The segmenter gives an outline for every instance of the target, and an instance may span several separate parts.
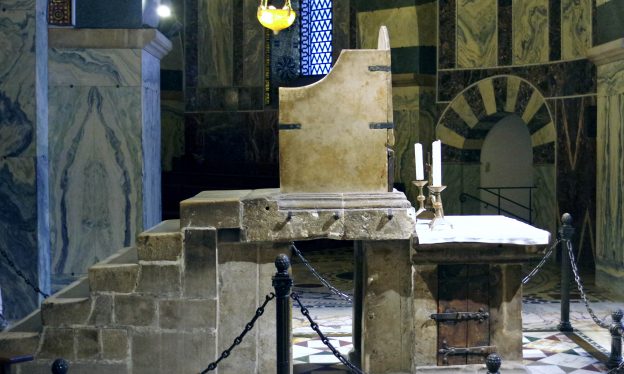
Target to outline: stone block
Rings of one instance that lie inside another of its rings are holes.
[[[182,228],[191,227],[213,227],[218,229],[223,228],[236,228],[240,227],[240,202],[242,198],[251,192],[251,190],[228,190],[226,191],[205,191],[192,198],[185,200],[180,203],[180,223]]]
[[[184,267],[183,292],[186,297],[197,298],[207,298],[212,299],[217,297],[217,230],[214,228],[183,228],[184,246]]]
[[[137,295],[115,295],[114,300],[114,312],[115,322],[117,325],[136,326],[153,326],[156,322],[156,302],[153,297]]]
[[[0,355],[4,356],[15,355],[34,355],[39,345],[40,339],[40,334],[35,332],[5,332],[0,335]]]
[[[184,330],[201,329],[216,329],[217,300],[195,300],[175,299],[173,300],[161,300],[159,303],[159,319],[160,327],[164,329]]]
[[[133,368],[133,374],[174,373],[196,373],[206,368],[208,364],[216,359],[217,355],[214,334],[204,332],[198,333],[172,332],[133,332],[131,345]],[[219,369],[219,373],[228,373]]]
[[[522,361],[522,320],[521,316],[522,302],[521,280],[523,276],[522,267],[520,264],[502,264],[500,265],[490,265],[490,311],[490,344],[497,346],[497,353],[506,360],[515,361]]]
[[[421,365],[437,365],[437,323],[429,317],[431,314],[437,311],[438,289],[438,265],[413,265],[413,296],[414,326],[413,331],[415,332],[414,347],[414,363]]]
[[[137,250],[139,260],[146,261],[175,261],[179,259],[182,249],[182,241],[180,229],[180,220],[168,220],[163,222],[151,229],[140,234],[137,239]]]
[[[128,334],[126,330],[120,329],[103,329],[100,331],[102,344],[102,360],[127,360],[129,353],[128,351],[129,347]]]
[[[180,264],[175,262],[160,262],[156,263],[141,263],[141,267],[138,285],[136,292],[158,295],[176,296],[180,294],[181,288],[181,275]]]
[[[92,292],[108,292],[129,293],[134,291],[136,287],[138,278],[139,268],[139,264],[117,264],[113,265],[97,265],[89,268],[89,283]]]
[[[93,296],[92,301],[93,305],[91,311],[88,321],[88,324],[94,326],[100,326],[107,325],[111,324],[112,320],[113,310],[113,297],[109,295],[96,295],[98,296]]]
[[[61,357],[67,360],[72,360],[75,358],[74,351],[74,330],[69,328],[50,328],[46,327],[44,330],[42,340],[43,338],[41,349],[37,357],[45,359],[55,359]]]
[[[88,298],[62,298],[58,299],[53,297],[46,300],[41,306],[41,315],[43,324],[47,326],[54,327],[77,325],[84,325],[89,317],[91,309],[91,300]]]
[[[84,328],[75,330],[76,348],[76,357],[78,360],[85,359],[95,359],[99,358],[100,351],[99,334],[98,329],[94,328]]]

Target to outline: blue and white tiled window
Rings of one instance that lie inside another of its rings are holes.
[[[326,75],[331,70],[332,56],[332,33],[333,29],[332,20],[332,0],[301,0],[301,6],[300,10],[301,34],[300,42],[301,52],[301,73],[304,76],[319,75]]]

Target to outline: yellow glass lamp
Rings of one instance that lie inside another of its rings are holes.
[[[268,4],[268,0],[261,0],[258,8],[257,17],[260,23],[265,27],[272,30],[276,34],[280,31],[292,25],[295,19],[296,15],[295,11],[292,8],[290,0],[286,0],[284,6],[280,9]]]

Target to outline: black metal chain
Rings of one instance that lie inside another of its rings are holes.
[[[550,247],[540,262],[528,275],[523,278],[522,283],[523,285],[528,283],[542,268],[546,262],[546,261],[552,254],[555,248],[556,248],[560,241],[560,239],[557,239],[555,243]]]
[[[319,274],[317,270],[306,260],[302,254],[296,247],[294,244],[290,244],[293,251],[299,258],[312,274],[327,288],[335,294],[341,298],[351,303],[353,302],[352,297],[341,291],[337,289],[333,286]]]
[[[568,240],[566,240],[566,247],[569,254],[570,261],[574,276],[575,281],[580,294],[588,312],[595,323],[599,326],[603,328],[608,329],[610,324],[604,321],[609,318],[610,316],[605,317],[605,319],[601,320],[596,316],[592,308],[590,307],[589,302],[585,293],[578,269],[576,263],[575,257],[573,251],[571,242]]]
[[[255,323],[259,317],[263,315],[265,308],[269,301],[273,300],[276,296],[272,291],[270,294],[266,295],[265,300],[261,306],[257,308],[254,316],[249,323],[247,323],[244,329],[240,335],[236,337],[230,347],[223,351],[220,356],[217,360],[209,364],[207,368],[200,372],[204,374],[210,371],[215,370],[220,361],[230,356],[231,352],[235,347],[241,343],[244,337],[247,333],[253,329]]]
[[[10,268],[29,286],[37,293],[43,296],[44,298],[48,298],[50,295],[42,291],[38,286],[33,283],[24,275],[22,271],[18,269],[14,262],[10,259],[6,251],[0,247],[0,253],[6,260]]]
[[[321,339],[322,342],[330,349],[333,354],[339,361],[350,369],[352,373],[361,374],[366,374],[349,361],[330,343],[328,338],[322,333],[318,325],[310,316],[309,310],[302,304],[298,295],[299,294],[292,292],[290,297],[298,303],[300,309],[302,314],[307,318],[310,323],[310,327],[314,330]]]

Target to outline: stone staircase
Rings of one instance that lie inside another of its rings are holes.
[[[214,300],[188,300],[182,296],[183,280],[182,237],[179,220],[167,220],[139,235],[135,247],[125,248],[103,261],[89,268],[88,277],[81,278],[43,302],[40,309],[25,318],[0,335],[0,357],[27,354],[35,356],[35,361],[15,366],[15,373],[49,373],[51,364],[57,358],[63,358],[71,362],[71,373],[97,373],[154,372],[155,364],[172,372],[197,372],[196,361],[190,367],[177,360],[165,360],[174,364],[173,368],[151,350],[154,340],[167,341],[173,355],[180,354],[178,343],[183,342],[182,347],[187,348],[184,339],[185,330],[214,335],[214,329],[204,317],[214,314]],[[197,341],[196,356],[203,356],[202,365],[209,359],[205,353],[201,355],[199,351],[206,348],[206,342]],[[133,370],[133,361],[137,369],[144,367],[145,370]]]

